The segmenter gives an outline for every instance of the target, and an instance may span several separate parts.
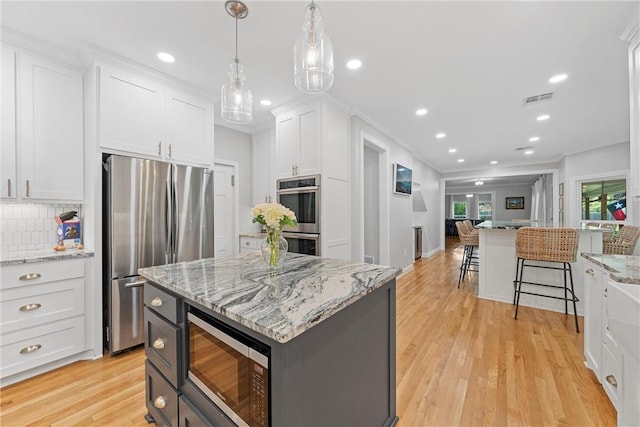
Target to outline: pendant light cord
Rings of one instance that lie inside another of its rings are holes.
[[[239,62],[238,55],[238,18],[236,14],[235,21],[235,59],[236,63]]]

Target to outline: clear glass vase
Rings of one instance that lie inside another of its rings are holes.
[[[281,230],[273,230],[267,229],[267,236],[263,241],[261,245],[261,253],[266,263],[273,268],[278,267],[288,250],[288,242],[281,235]]]

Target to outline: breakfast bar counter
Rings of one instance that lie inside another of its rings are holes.
[[[486,221],[476,226],[479,230],[479,274],[478,297],[503,302],[513,303],[514,293],[514,282],[516,270],[516,261],[515,240],[517,230],[522,227],[535,227],[544,226],[542,223],[519,221]],[[602,253],[602,229],[584,227],[579,229],[578,255],[575,263],[572,263],[574,286],[578,299],[577,306],[578,313],[582,315],[583,307],[583,275],[584,259],[579,256],[580,253]],[[520,305],[528,306],[556,311],[564,312],[564,301],[538,297],[533,295],[521,295]],[[561,270],[532,269],[527,271],[530,281],[562,285],[563,281]],[[539,265],[551,265],[543,263]]]
[[[391,426],[397,423],[395,393],[395,279],[401,271],[397,268],[288,253],[280,266],[272,270],[264,261],[260,253],[254,252],[223,258],[213,258],[140,269],[139,273],[149,281],[145,288],[145,315],[157,320],[151,298],[158,293],[170,295],[176,302],[177,312],[170,315],[175,320],[172,325],[179,329],[178,358],[182,357],[172,388],[180,400],[187,399],[189,408],[195,408],[207,422],[216,425],[244,425],[226,411],[215,396],[202,391],[198,381],[192,381],[191,365],[196,353],[190,350],[190,329],[196,330],[189,319],[200,315],[238,335],[247,337],[266,350],[269,372],[269,426],[343,425]],[[153,396],[148,396],[147,405],[151,418],[166,417],[164,421],[171,424],[171,416],[154,406]],[[145,336],[145,345],[148,354],[158,352],[152,347],[157,337]],[[224,415],[206,408],[211,405],[221,407]],[[161,362],[154,363],[153,373]],[[264,425],[248,421],[247,425]]]

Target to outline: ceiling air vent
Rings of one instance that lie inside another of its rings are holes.
[[[545,93],[533,96],[527,97],[524,100],[523,104],[526,106],[526,105],[530,105],[536,103],[547,101],[551,101],[553,97],[554,93],[552,92],[548,92],[550,93]]]

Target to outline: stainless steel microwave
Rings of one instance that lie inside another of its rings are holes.
[[[295,213],[298,223],[298,227],[285,226],[284,231],[307,233],[320,233],[320,175],[313,175],[309,176],[296,177],[277,180],[277,198],[279,203],[290,209]]]
[[[187,378],[236,424],[241,427],[270,427],[270,380],[269,371],[270,351],[269,347],[225,324],[192,306],[187,314],[188,364]]]

